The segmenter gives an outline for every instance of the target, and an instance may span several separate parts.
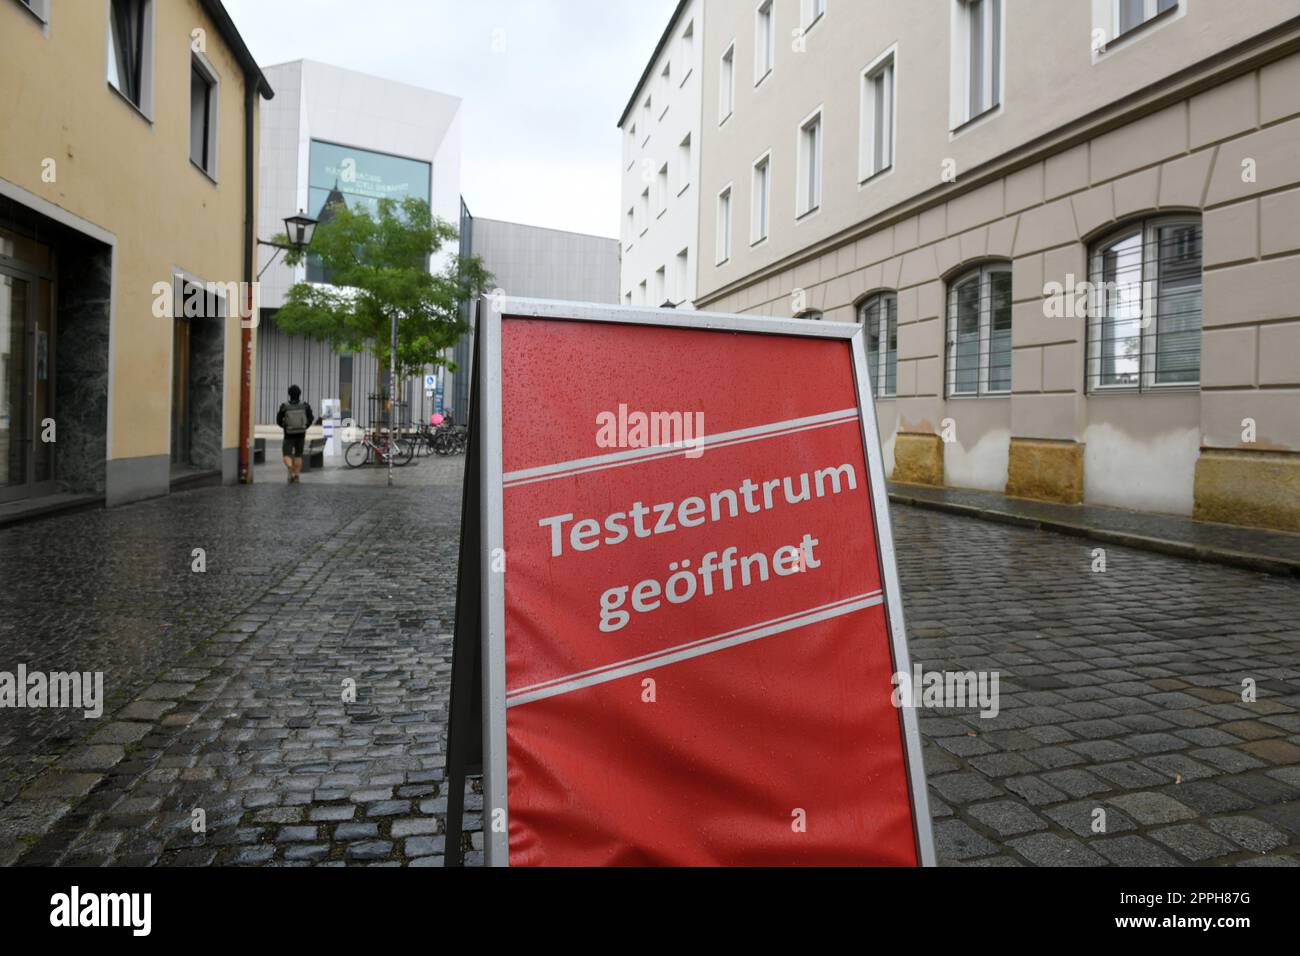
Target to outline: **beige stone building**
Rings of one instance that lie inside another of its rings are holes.
[[[180,482],[237,479],[241,414],[241,334],[238,300],[255,263],[254,193],[258,104],[272,93],[219,0],[0,0],[0,349],[0,507],[68,494],[105,499],[109,505],[165,493]]]
[[[866,322],[871,329],[873,385],[889,471],[895,480],[991,490],[1024,497],[1111,505],[1300,531],[1300,0],[773,0],[711,0],[704,30],[698,303],[701,309]],[[771,71],[755,70],[755,57],[767,57],[755,17],[773,17],[778,42]]]

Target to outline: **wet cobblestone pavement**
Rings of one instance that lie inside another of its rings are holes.
[[[1,710],[0,722],[0,863],[73,864],[442,863],[444,794],[441,789],[460,502],[460,461],[430,459],[398,473],[398,489],[385,489],[383,472],[312,472],[297,486],[284,485],[282,468],[260,469],[254,487],[202,489],[124,508],[52,518],[0,532],[0,577],[13,597],[0,623],[0,670],[104,670],[106,705],[103,717],[93,721],[72,710]],[[194,548],[205,549],[206,572],[192,571]],[[355,681],[356,703],[344,703],[345,681]],[[204,832],[195,832],[196,809],[203,812]]]
[[[994,719],[980,719],[973,710],[921,712],[937,849],[941,862],[986,865],[1300,865],[1300,587],[1287,578],[1118,547],[1105,547],[1105,571],[1096,571],[1098,544],[1093,541],[898,506],[893,511],[912,656],[929,670],[1000,672],[1001,710]],[[1257,700],[1242,701],[1244,680],[1255,681]]]
[[[253,488],[208,488],[115,510],[82,512],[0,530],[0,574],[7,601],[0,617],[0,670],[103,670],[107,703],[96,721],[70,710],[0,710],[0,864],[283,865],[441,865],[445,841],[443,768],[461,476],[460,461],[426,460],[398,474],[399,488],[386,490],[382,473],[326,469],[288,487],[274,466],[260,470]],[[924,711],[921,717],[939,857],[947,865],[1300,864],[1300,589],[1287,579],[1115,547],[1106,549],[1107,571],[1093,572],[1095,542],[898,506],[894,522],[914,661],[931,670],[998,670],[1001,713],[982,720],[971,710]],[[482,799],[468,795],[468,823],[477,825]],[[1244,678],[1256,681],[1258,700],[1241,700]],[[195,547],[205,549],[206,572],[191,571]],[[344,702],[345,681],[355,681],[356,702]],[[1106,831],[1093,832],[1098,809],[1105,811]]]

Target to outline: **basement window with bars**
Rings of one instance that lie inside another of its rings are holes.
[[[947,350],[948,397],[1008,394],[1011,388],[1012,322],[1012,272],[1009,264],[997,263],[979,267],[962,274],[950,283],[948,299]]]
[[[1087,385],[1090,392],[1198,386],[1200,371],[1202,311],[1202,225],[1196,217],[1145,220],[1107,237],[1095,246],[1089,260],[1090,281],[1087,338]]]
[[[859,316],[866,333],[866,347],[869,376],[873,395],[877,398],[893,398],[897,393],[897,344],[898,324],[897,295],[889,292],[872,295],[863,302],[859,309]]]

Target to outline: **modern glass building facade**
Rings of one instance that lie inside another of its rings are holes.
[[[274,221],[299,210],[327,223],[338,206],[375,213],[381,199],[426,201],[436,216],[455,223],[459,208],[460,99],[313,61],[297,61],[267,68],[268,77],[284,86],[286,96],[263,112],[261,145],[264,176],[260,199],[262,214]],[[286,334],[276,326],[275,314],[297,282],[325,283],[331,280],[318,259],[309,255],[303,265],[292,269],[278,262],[269,268],[262,283],[258,341],[256,423],[271,427],[289,384],[297,384],[318,411],[326,399],[338,399],[343,418],[365,423],[369,396],[383,389],[386,377],[371,352],[336,353],[328,344]],[[410,420],[426,422],[436,407],[436,395],[427,395],[421,373],[399,384]],[[442,269],[447,259],[439,254],[429,268]]]
[[[308,213],[321,222],[327,222],[332,216],[331,208],[341,203],[354,212],[362,210],[377,215],[379,200],[388,199],[399,202],[410,197],[430,203],[432,183],[432,167],[430,163],[354,147],[312,140],[309,153]],[[308,256],[307,282],[325,282],[329,281],[317,257]]]

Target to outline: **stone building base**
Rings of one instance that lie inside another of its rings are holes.
[[[895,442],[895,464],[892,480],[899,482],[943,487],[944,483],[944,448],[940,435],[898,432]]]
[[[1194,517],[1198,520],[1300,532],[1300,453],[1212,449],[1203,449],[1196,464],[1194,490]]]
[[[1083,498],[1083,445],[1075,441],[1011,438],[1010,443],[1006,492],[1008,496],[1068,504],[1082,503]]]

